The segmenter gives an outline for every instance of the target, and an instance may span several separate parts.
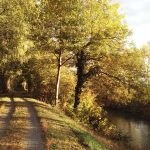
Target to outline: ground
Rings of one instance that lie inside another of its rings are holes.
[[[34,99],[28,98],[12,98],[4,97],[0,99],[0,150],[105,150],[109,148],[107,147],[98,140],[89,132],[82,127],[78,122],[73,120],[66,116],[63,112],[58,109],[54,108],[49,105]]]

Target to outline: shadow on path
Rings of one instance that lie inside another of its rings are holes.
[[[25,149],[28,150],[44,150],[44,142],[42,140],[42,133],[39,121],[38,122],[38,118],[35,110],[32,104],[32,103],[25,99],[23,99],[27,104],[29,115],[29,124],[26,138],[25,143]]]
[[[10,102],[6,102],[6,104],[4,101],[5,106],[8,110],[9,108],[8,112],[2,113],[4,114],[0,114],[0,138],[2,138],[5,134],[7,130],[10,123],[10,121],[12,117],[15,110],[15,106],[13,97],[10,98],[11,101]]]

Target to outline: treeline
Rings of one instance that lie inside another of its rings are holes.
[[[106,107],[116,107],[121,108],[132,103],[139,103],[147,106],[150,101],[150,75],[149,71],[150,67],[150,59],[149,44],[141,49],[137,49],[134,45],[128,43],[127,38],[130,34],[126,23],[123,22],[124,16],[118,13],[119,5],[105,0],[65,0],[61,1],[53,0],[0,0],[0,85],[1,93],[18,90],[24,82],[24,90],[26,90],[35,97],[52,104],[61,106],[68,114],[73,116],[75,111],[81,120],[91,125],[94,129],[103,131],[105,135],[114,135],[109,133],[117,131],[111,126],[106,118],[106,114],[103,109],[103,105]]]

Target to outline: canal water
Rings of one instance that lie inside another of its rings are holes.
[[[129,143],[133,148],[135,150],[150,150],[150,123],[149,121],[145,121],[140,119],[134,119],[136,118],[130,115],[131,114],[121,113],[117,111],[108,111],[108,116],[112,123],[118,127],[120,131],[129,136],[130,137],[129,142]]]

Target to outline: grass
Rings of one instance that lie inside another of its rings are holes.
[[[82,145],[89,147],[90,150],[107,150],[107,149],[104,145],[100,143],[91,135],[89,135],[91,134],[81,130],[76,130],[76,133],[79,139],[80,139],[80,143],[82,143]]]
[[[61,110],[54,108],[53,108],[49,105],[38,101],[33,99],[28,99],[28,101],[32,102],[32,103],[36,110],[41,123],[42,131],[43,129],[43,137],[45,140],[45,144],[46,150],[106,150],[107,148],[101,143],[96,139],[81,126],[80,126],[78,122],[76,122],[65,115]]]

